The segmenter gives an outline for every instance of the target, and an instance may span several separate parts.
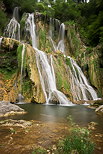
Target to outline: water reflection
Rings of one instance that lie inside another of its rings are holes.
[[[87,125],[88,123],[92,121],[100,123],[103,128],[102,124],[103,122],[102,117],[98,116],[93,109],[90,109],[85,106],[81,105],[69,106],[50,105],[42,105],[34,104],[30,103],[32,104],[19,104],[20,107],[23,108],[27,111],[27,114],[23,115],[18,115],[10,117],[10,118],[15,119],[32,120],[42,121],[47,122],[67,122],[67,117],[71,115],[72,118],[74,122],[83,126]]]

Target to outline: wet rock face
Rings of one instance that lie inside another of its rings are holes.
[[[18,106],[10,103],[11,102],[2,102],[4,101],[0,102],[0,117],[12,115],[13,113],[13,115],[16,114],[20,113],[24,113],[24,110]]]
[[[102,99],[103,95],[103,82],[102,78],[103,74],[102,76],[103,72],[103,51],[102,46],[98,46],[94,48],[85,48],[85,52],[81,54],[80,53],[80,57],[79,59],[80,65],[85,74],[89,80],[92,86],[97,90],[98,96],[99,97],[101,97]]]
[[[0,53],[0,101],[5,100],[5,101],[16,102],[18,99],[18,95],[20,92],[20,87],[21,65],[21,61],[22,45],[23,44],[18,41],[13,39],[7,38],[3,38],[2,41],[0,51],[1,55]],[[42,90],[40,81],[38,71],[36,64],[35,50],[29,45],[25,44],[26,48],[25,54],[26,53],[25,57],[25,61],[26,61],[23,79],[22,90],[22,94],[24,98],[23,102],[24,101],[27,102],[31,102],[32,98],[34,98],[34,101],[38,103],[43,103],[45,102],[45,98]]]

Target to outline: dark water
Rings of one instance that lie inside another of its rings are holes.
[[[85,106],[81,105],[69,106],[50,105],[42,105],[34,104],[30,103],[32,104],[20,104],[19,106],[27,111],[27,114],[21,115],[12,116],[12,119],[17,119],[30,120],[34,120],[48,122],[65,122],[67,121],[67,117],[71,116],[74,122],[80,125],[85,126],[90,122],[96,122],[100,124],[103,130],[103,119],[102,117],[97,115],[93,109],[90,109]]]

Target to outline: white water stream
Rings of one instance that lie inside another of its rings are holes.
[[[20,25],[17,20],[18,20],[19,17],[18,12],[18,7],[15,7],[13,13],[13,17],[10,21],[9,23],[5,29],[4,35],[10,38],[17,39],[15,40],[20,40]]]
[[[73,99],[76,100],[97,100],[98,98],[98,97],[95,90],[90,85],[87,80],[87,79],[83,73],[81,69],[73,59],[69,56],[66,57],[69,59],[70,63],[69,70],[71,78],[71,90],[73,95]]]
[[[21,68],[20,81],[20,92],[18,96],[19,100],[19,102],[23,102],[22,101],[24,97],[22,95],[22,91],[23,79],[23,75],[24,65],[24,61],[25,49],[25,45],[24,43],[22,47],[21,60]]]
[[[27,31],[29,31],[31,36],[32,41],[32,45],[33,47],[36,51],[36,57],[37,65],[40,77],[40,79],[42,87],[46,100],[46,102],[47,104],[53,101],[59,102],[61,104],[67,104],[72,105],[72,104],[66,97],[63,93],[57,90],[56,85],[55,75],[53,66],[53,62],[52,55],[48,58],[46,54],[42,51],[38,50],[35,42],[36,38],[35,27],[34,19],[34,15],[33,14],[29,14],[28,18],[27,19],[26,24],[29,25],[25,27],[27,27]]]
[[[73,95],[73,100],[97,100],[98,98],[98,97],[95,90],[92,87],[87,80],[87,79],[81,69],[73,59],[69,56],[66,57],[69,59],[70,63],[69,70],[71,81],[70,83],[72,95]],[[64,41],[65,33],[65,26],[63,22],[60,26],[59,35],[59,41],[57,47],[55,44],[53,40],[53,29],[54,23],[51,21],[54,19],[50,19],[49,30],[49,38],[54,50],[55,51],[59,50],[60,51],[64,54],[65,54],[65,45]],[[64,56],[65,58],[65,55]]]
[[[0,39],[0,48],[1,46],[2,40],[2,36]]]

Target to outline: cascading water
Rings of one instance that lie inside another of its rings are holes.
[[[38,3],[42,1],[41,0],[37,0]]]
[[[61,25],[60,24],[60,23],[58,19],[54,19],[56,29],[56,32],[59,26],[60,26],[59,35],[59,40],[58,38],[59,41],[57,45],[56,46],[53,40],[53,30],[54,32],[53,28],[54,30],[54,25],[52,17],[51,19],[50,17],[49,30],[49,39],[52,45],[54,51],[56,52],[58,50],[62,52],[63,54],[65,51],[64,39],[65,33],[65,26],[63,22]]]
[[[59,42],[57,48],[57,50],[61,51],[63,54],[65,50],[64,40],[65,32],[65,26],[63,22],[60,27],[59,38]]]
[[[33,48],[37,48],[37,42],[35,30],[34,17],[34,13],[31,13],[33,14],[28,13],[28,18],[27,18],[25,26],[26,32],[29,32],[32,40],[32,44]]]
[[[77,64],[71,57],[67,56],[67,57],[69,60],[69,65],[70,63],[69,68],[69,70],[71,78],[71,90],[73,95],[73,99],[76,100],[96,100],[98,99],[97,95],[95,91],[89,84],[86,78],[81,69]]]
[[[47,57],[46,53],[45,53],[42,51],[38,50],[35,42],[36,40],[35,26],[34,19],[34,14],[29,14],[28,19],[27,17],[26,26],[27,24],[26,28],[27,28],[26,30],[30,32],[31,37],[32,41],[32,45],[33,47],[36,51],[36,60],[39,73],[40,77],[40,79],[42,87],[46,100],[46,102],[47,104],[52,101],[55,100],[55,101],[60,103],[61,104],[66,104],[71,105],[73,104],[69,101],[68,100],[65,95],[61,92],[57,90],[56,85],[54,70],[52,62],[52,55],[50,58],[50,63],[49,60]]]
[[[19,20],[19,7],[15,7],[13,12],[13,16],[18,22]]]
[[[23,80],[23,73],[24,67],[24,63],[25,49],[25,44],[23,44],[21,56],[21,69],[20,82],[20,92],[18,96],[19,98],[19,102],[21,102],[23,98],[22,94],[22,90]]]
[[[0,46],[1,48],[2,39],[1,37],[0,40]]]
[[[50,102],[55,101],[60,103],[61,104],[70,104],[68,105],[72,104],[66,97],[63,93],[57,90],[56,85],[55,74],[54,72],[52,56],[50,56],[50,63],[49,61],[46,54],[43,52],[37,49],[36,48],[37,53],[36,54],[37,61],[37,65],[40,76],[40,78],[42,86],[45,96],[47,104]]]
[[[18,12],[18,7],[16,7],[15,9],[14,7],[13,16],[13,17],[10,21],[5,30],[4,35],[10,38],[11,38],[15,39],[20,40],[20,25],[17,20],[18,20],[19,17]]]
[[[53,20],[54,19],[50,18],[49,29],[49,40],[51,43],[53,48],[53,52],[54,51],[58,50],[56,49],[56,45],[54,44],[53,37],[53,26],[54,28]]]
[[[69,56],[68,57],[69,61],[70,59],[70,64],[69,69],[71,81],[71,91],[73,95],[73,99],[76,100],[94,100],[98,99],[97,95],[95,91],[89,84],[86,78],[81,69],[73,59]],[[51,41],[52,45],[53,46],[55,47],[55,51],[58,50],[62,52],[64,55],[65,49],[64,41],[65,31],[65,26],[63,23],[60,25],[59,38],[59,42],[57,47],[54,46],[54,41],[53,41],[51,36],[49,35],[51,37]],[[52,25],[48,27],[51,28],[53,26],[54,26],[52,22],[51,21],[50,19],[50,25]],[[52,30],[53,28],[49,30],[51,33],[52,35],[53,31]],[[64,56],[65,58],[65,55]]]

